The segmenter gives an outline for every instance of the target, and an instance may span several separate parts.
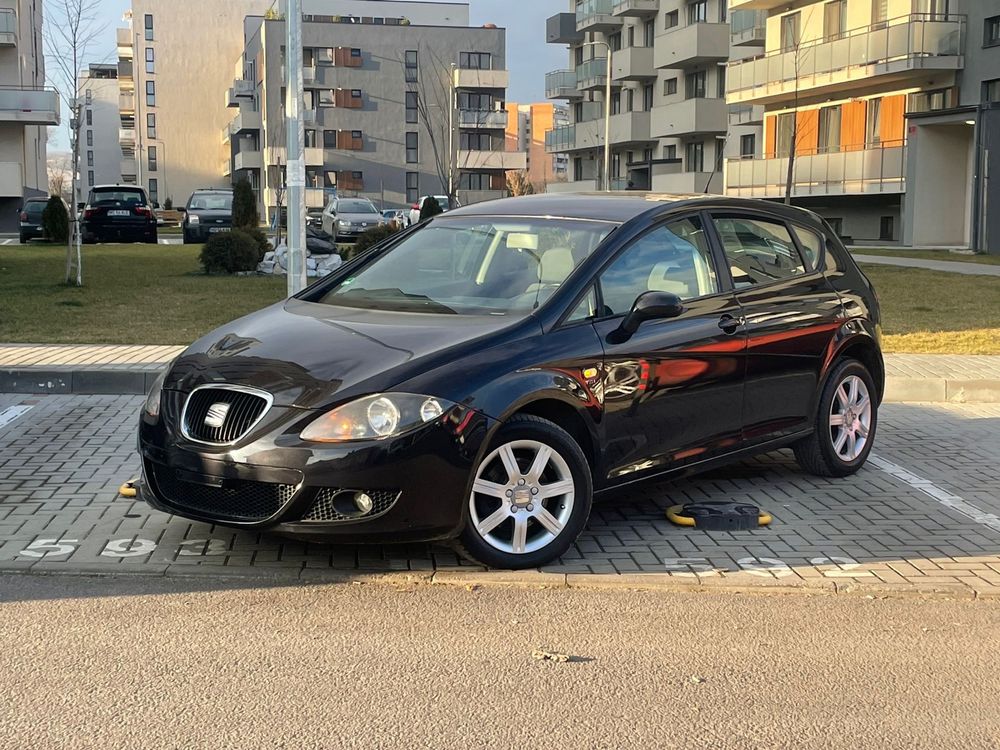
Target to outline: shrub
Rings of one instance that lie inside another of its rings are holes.
[[[231,232],[221,232],[212,236],[201,250],[200,261],[206,274],[228,274],[255,271],[260,258],[257,241],[245,232],[235,230]]]
[[[257,226],[251,229],[236,230],[251,238],[256,246],[258,253],[258,262],[262,261],[265,254],[273,249],[265,231]]]
[[[173,210],[173,204],[172,197],[168,196],[164,202],[163,206],[165,210]]]
[[[432,196],[427,196],[423,202],[420,210],[419,221],[438,215],[444,212],[437,200]]]
[[[45,236],[52,241],[61,243],[67,241],[69,236],[69,218],[66,206],[61,197],[53,195],[49,199],[42,215],[42,223]]]
[[[241,180],[234,185],[234,191],[232,213],[232,225],[234,229],[243,230],[256,229],[260,223],[256,197],[249,182],[245,180]]]
[[[397,233],[401,230],[391,224],[374,227],[359,235],[353,249],[352,257],[357,255]]]

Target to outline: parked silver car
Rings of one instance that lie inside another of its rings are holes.
[[[323,211],[322,222],[323,231],[336,241],[355,241],[359,235],[375,227],[384,225],[386,222],[382,215],[370,200],[362,198],[333,198]]]

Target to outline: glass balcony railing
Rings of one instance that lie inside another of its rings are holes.
[[[575,72],[578,85],[591,85],[597,83],[603,83],[607,72],[607,59],[602,57],[588,60],[576,67]]]
[[[17,17],[15,12],[13,9],[5,8],[0,8],[0,34],[17,34]]]
[[[556,152],[569,150],[575,147],[575,125],[571,124],[557,127],[546,132],[545,137],[545,148],[547,152]]]
[[[583,0],[583,2],[578,3],[575,8],[577,28],[585,27],[602,16],[611,16],[615,5],[615,0]]]
[[[577,73],[573,70],[557,70],[546,73],[545,80],[545,90],[547,98],[558,98],[566,96],[571,93],[576,92],[577,86]]]

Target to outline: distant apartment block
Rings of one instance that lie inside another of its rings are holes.
[[[569,110],[565,105],[548,102],[525,104],[507,102],[506,150],[523,152],[526,156],[526,172],[528,180],[538,192],[544,192],[548,184],[565,182],[568,178],[569,168],[569,157],[564,153],[549,153],[545,146],[545,133],[569,123]]]
[[[80,131],[80,158],[77,202],[86,200],[91,188],[98,184],[115,184],[122,180],[122,153],[119,141],[120,95],[117,64],[92,64],[79,76],[78,89],[83,98],[81,114],[82,120]]]
[[[370,2],[364,5],[364,16],[306,15],[303,31],[306,207],[322,208],[333,194],[366,197],[385,208],[412,205],[422,195],[447,193],[449,170],[460,201],[465,204],[504,196],[507,171],[526,168],[526,154],[505,151],[507,73],[504,30],[493,27],[469,28],[467,4]],[[274,216],[285,182],[286,158],[284,49],[286,29],[282,18],[246,17],[246,47],[226,93],[232,119],[220,130],[224,149],[222,170],[234,180],[246,178],[258,192],[266,216]],[[414,22],[416,12],[425,13],[424,24]]]
[[[839,233],[856,241],[987,248],[1000,252],[1000,183],[987,177],[1000,171],[1000,3],[969,0],[730,0],[731,12],[746,11],[763,15],[764,46],[759,57],[729,63],[726,81],[732,117],[764,121],[764,140],[746,144],[726,163],[726,192],[731,195],[777,199],[785,197],[790,157],[794,154],[791,199],[824,215]]]
[[[45,73],[42,38],[42,3],[31,0],[4,0],[0,6],[0,231],[16,231],[18,222],[17,213],[25,197],[48,195],[47,159],[47,126],[60,124],[60,101],[56,91],[45,88]]]

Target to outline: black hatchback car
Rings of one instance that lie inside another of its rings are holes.
[[[233,191],[224,189],[198,189],[192,193],[184,210],[184,218],[182,224],[183,244],[195,244],[207,241],[213,234],[231,230],[232,223]]]
[[[157,243],[157,218],[144,189],[133,185],[107,185],[93,187],[83,210],[81,225],[82,241],[87,244],[101,242],[136,242]]]
[[[27,198],[19,212],[19,240],[21,244],[26,244],[32,239],[40,239],[44,237],[45,233],[43,225],[43,213],[48,204],[48,198],[43,197]]]
[[[714,197],[685,198],[539,195],[463,207],[405,231],[347,263],[297,296],[230,323],[198,341],[168,367],[148,396],[138,430],[143,469],[141,496],[155,508],[194,519],[323,540],[380,541],[451,539],[472,559],[493,567],[535,567],[561,556],[585,527],[593,495],[643,479],[692,472],[790,445],[803,469],[828,478],[852,474],[864,464],[873,443],[884,378],[878,304],[874,290],[826,223],[811,212],[772,203]]]

